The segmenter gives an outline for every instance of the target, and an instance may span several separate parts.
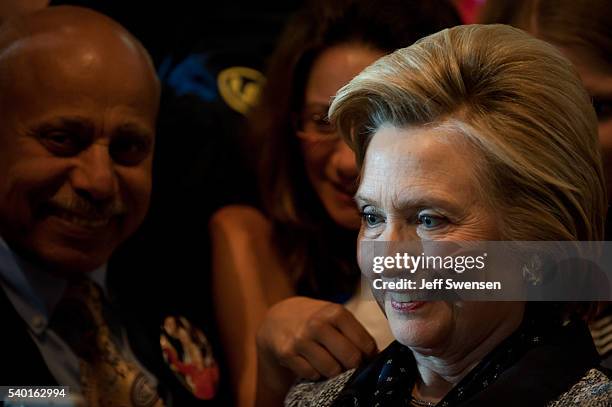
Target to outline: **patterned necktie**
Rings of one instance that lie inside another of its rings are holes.
[[[97,285],[87,278],[70,283],[53,317],[53,326],[79,357],[82,393],[88,407],[164,407],[163,401],[159,398],[155,389],[140,368],[133,362],[124,357],[117,346],[106,318],[101,291]]]

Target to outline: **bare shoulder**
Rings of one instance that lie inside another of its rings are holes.
[[[255,207],[234,205],[223,207],[211,216],[209,227],[213,244],[216,249],[213,253],[218,255],[231,256],[234,260],[238,259],[253,266],[268,267],[272,264],[263,264],[261,257],[271,260],[275,260],[271,232],[271,222],[259,211]]]
[[[211,218],[209,226],[212,232],[223,232],[230,235],[237,234],[244,235],[244,234],[263,237],[269,235],[271,228],[271,223],[260,211],[253,207],[244,205],[230,205],[222,208],[216,211]]]
[[[271,222],[259,211],[253,207],[236,205],[222,208],[212,216],[209,226],[212,240],[213,274],[219,281],[229,281],[233,288],[234,283],[239,281],[250,290],[256,287],[266,287],[261,294],[265,299],[266,304],[272,304],[293,294],[292,284],[273,245],[271,231]]]

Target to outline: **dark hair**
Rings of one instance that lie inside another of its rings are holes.
[[[587,1],[565,0],[498,0],[488,1],[481,11],[480,20],[484,23],[499,23],[511,25],[530,32],[540,38],[559,46],[566,47],[581,55],[585,55],[605,64],[612,69],[612,33],[610,26],[612,19],[612,3],[608,0],[591,0]]]
[[[420,38],[445,28],[460,24],[459,18],[450,1],[390,0],[375,2],[368,0],[317,0],[309,2],[291,18],[270,61],[261,101],[251,114],[252,142],[260,152],[260,191],[263,210],[273,224],[273,244],[290,273],[299,294],[325,298],[352,293],[359,275],[355,258],[356,231],[343,230],[330,219],[307,179],[300,147],[292,125],[292,115],[301,111],[305,85],[313,62],[322,51],[336,45],[356,43],[387,52],[410,45]]]

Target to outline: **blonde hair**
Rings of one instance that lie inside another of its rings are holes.
[[[375,132],[383,125],[392,125],[399,128],[414,126],[452,126],[480,151],[484,165],[475,164],[481,188],[486,194],[493,207],[501,210],[500,228],[504,240],[602,240],[607,203],[597,133],[597,119],[590,100],[570,62],[552,46],[517,29],[501,25],[471,25],[451,28],[424,38],[412,46],[398,50],[371,65],[338,92],[330,108],[330,116],[347,142],[356,153],[358,164],[362,166],[368,144]]]

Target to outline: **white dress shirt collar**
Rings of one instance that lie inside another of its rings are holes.
[[[39,335],[46,329],[51,316],[64,293],[67,283],[65,278],[46,271],[15,253],[0,236],[0,284],[19,315],[28,325],[32,332]],[[101,287],[106,295],[106,264],[88,274],[91,279]]]

